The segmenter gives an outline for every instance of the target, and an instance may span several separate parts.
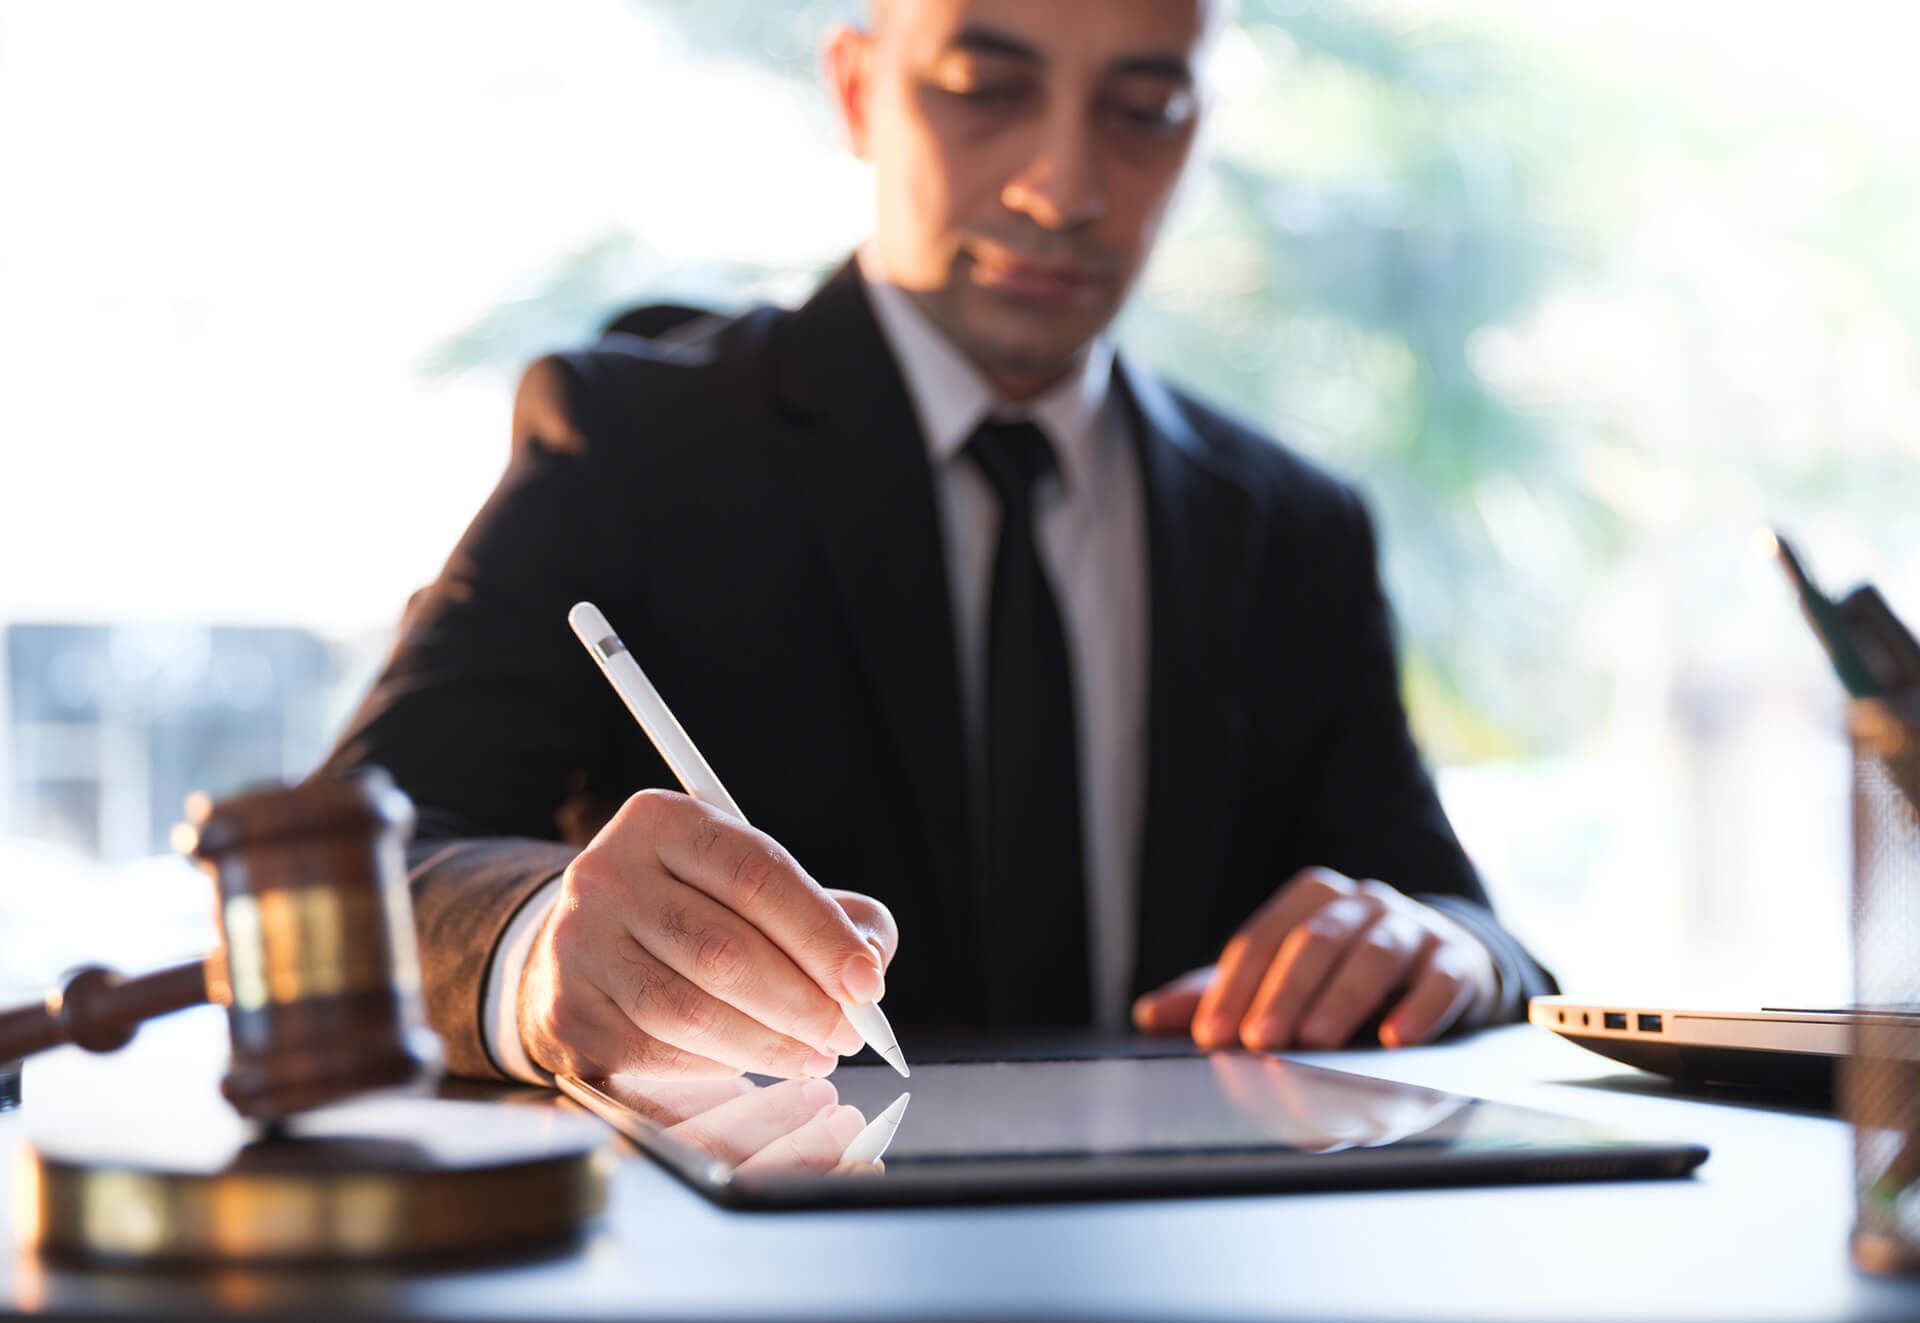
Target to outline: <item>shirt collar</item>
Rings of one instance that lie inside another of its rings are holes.
[[[1064,481],[1069,487],[1085,481],[1105,432],[1101,422],[1112,384],[1113,349],[1104,334],[1083,351],[1073,372],[1035,399],[1016,403],[1004,402],[986,379],[902,289],[882,278],[870,245],[861,247],[857,259],[879,327],[899,365],[930,456],[938,466],[953,460],[983,420],[990,416],[1003,419],[1029,419],[1042,428],[1055,448]]]

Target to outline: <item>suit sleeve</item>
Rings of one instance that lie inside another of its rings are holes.
[[[409,602],[393,654],[319,774],[376,764],[387,769],[415,803],[418,825],[407,859],[430,1023],[446,1043],[449,1068],[460,1074],[498,1074],[484,1047],[482,1004],[490,954],[518,908],[571,861],[576,848],[562,843],[559,816],[569,798],[610,779],[609,732],[621,729],[617,705],[567,627],[566,610],[579,599],[598,596],[603,584],[618,581],[617,480],[578,428],[577,377],[556,359],[530,370],[515,417],[532,420],[515,442],[507,470],[436,579]]]
[[[1526,997],[1557,991],[1553,979],[1497,920],[1479,877],[1452,830],[1413,739],[1401,698],[1392,618],[1380,584],[1372,523],[1360,499],[1345,491],[1336,551],[1314,575],[1326,587],[1319,618],[1326,637],[1326,703],[1319,715],[1300,828],[1299,856],[1355,875],[1377,878],[1448,915],[1474,934],[1490,950],[1501,980],[1501,1003],[1496,1020],[1523,1016]]]

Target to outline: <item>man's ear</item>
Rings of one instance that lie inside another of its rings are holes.
[[[830,90],[851,150],[861,161],[870,160],[869,105],[872,92],[873,38],[871,34],[843,24],[832,33],[825,51],[826,71]]]

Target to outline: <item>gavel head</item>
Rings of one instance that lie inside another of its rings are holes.
[[[411,1084],[437,1074],[441,1050],[421,1017],[419,967],[401,847],[414,819],[410,802],[384,772],[369,768],[351,776],[248,792],[217,801],[195,795],[174,841],[216,881],[222,945],[207,966],[208,993],[228,1010],[233,1059],[221,1089],[240,1114],[267,1123],[368,1090]]]

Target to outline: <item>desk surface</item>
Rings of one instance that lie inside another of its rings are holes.
[[[6,1311],[47,1318],[266,1316],[485,1319],[991,1318],[1912,1320],[1920,1316],[1920,1282],[1878,1280],[1850,1268],[1850,1131],[1831,1116],[1683,1097],[1541,1032],[1519,1025],[1439,1048],[1303,1056],[1326,1065],[1563,1112],[1647,1135],[1704,1142],[1713,1154],[1692,1180],[896,1211],[738,1214],[715,1209],[637,1156],[618,1163],[607,1213],[578,1249],[530,1263],[427,1273],[253,1272],[216,1276],[55,1269],[24,1253],[0,1250]],[[117,1058],[90,1058],[68,1049],[28,1066],[27,1115],[75,1088],[115,1088],[137,1102],[139,1079],[220,1046],[217,1013],[196,1011],[150,1028]],[[18,1166],[23,1113],[0,1114],[0,1150],[10,1186]],[[0,1235],[13,1244],[11,1213],[0,1211]]]

